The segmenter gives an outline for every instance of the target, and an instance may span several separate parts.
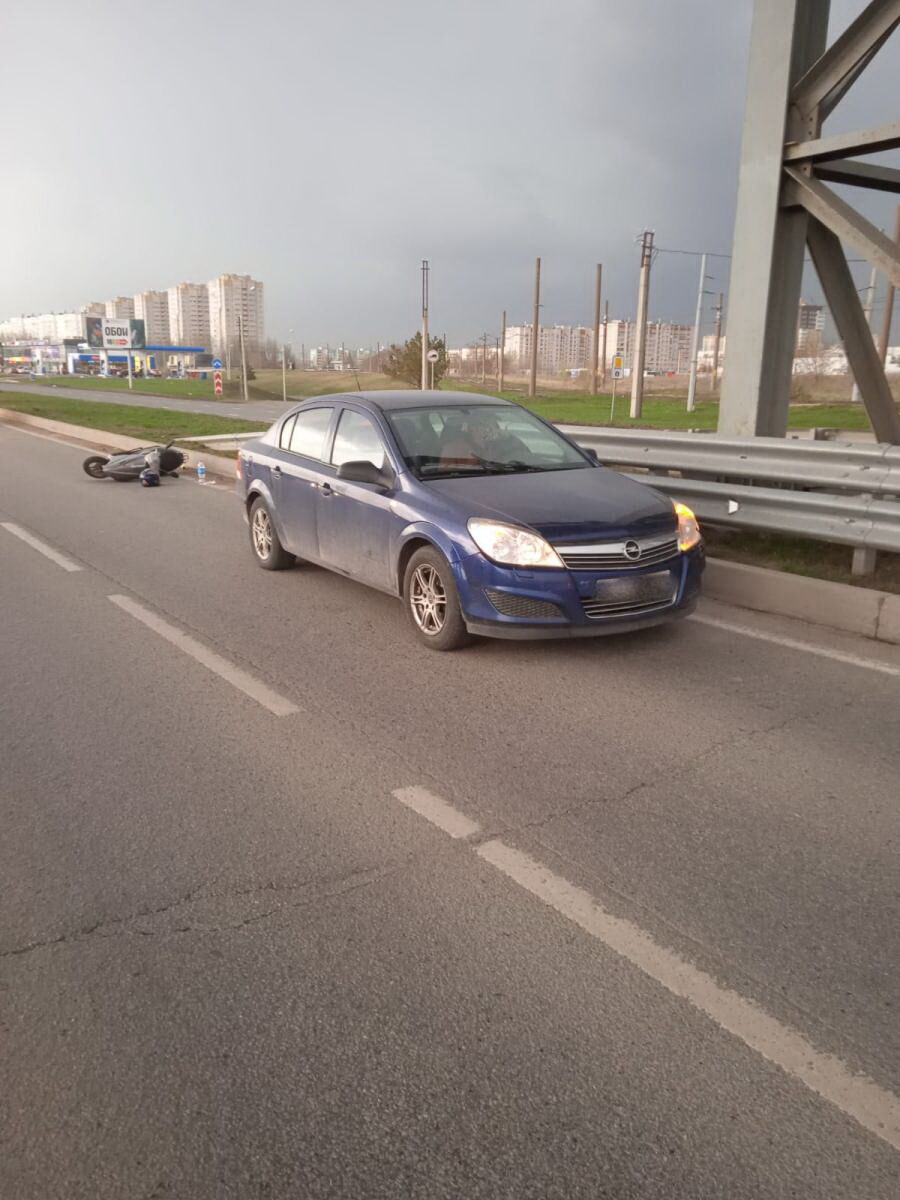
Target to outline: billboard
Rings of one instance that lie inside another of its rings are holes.
[[[86,339],[89,346],[98,349],[140,349],[146,346],[145,323],[144,319],[112,318],[88,315],[85,319],[86,327]]]

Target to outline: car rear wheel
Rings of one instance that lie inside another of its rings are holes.
[[[444,556],[434,548],[424,547],[414,553],[407,566],[404,578],[404,603],[418,638],[431,649],[446,651],[462,648],[473,641],[465,625],[451,568]]]
[[[285,551],[278,538],[271,515],[263,498],[257,498],[251,506],[249,516],[251,545],[258,564],[265,570],[279,570],[289,568],[294,562],[294,556]]]

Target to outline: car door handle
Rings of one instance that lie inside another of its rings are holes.
[[[279,465],[275,465],[272,469],[272,474],[278,479],[282,474],[282,470]]]
[[[328,482],[324,482],[317,485],[321,493],[326,496],[331,496],[336,494]]]

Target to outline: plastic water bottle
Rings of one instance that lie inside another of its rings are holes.
[[[198,482],[202,484],[206,482],[206,465],[202,462],[198,462],[196,470]]]

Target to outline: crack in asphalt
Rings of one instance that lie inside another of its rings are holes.
[[[258,887],[202,893],[215,884],[202,883],[184,894],[160,906],[144,909],[121,917],[104,919],[49,939],[37,940],[22,946],[0,951],[0,959],[18,957],[56,945],[73,943],[94,937],[107,938],[122,936],[156,937],[189,932],[223,932],[241,929],[260,922],[276,914],[306,907],[370,886],[396,873],[401,868],[392,862],[379,866],[354,870],[336,877],[312,877],[300,882],[282,885],[269,882]],[[322,884],[331,886],[294,903],[276,905],[261,913],[255,913],[238,922],[192,926],[188,925],[170,930],[126,929],[121,927],[149,917],[156,917],[199,900],[218,901],[267,893],[288,893]]]
[[[711,743],[680,767],[665,769],[648,778],[631,785],[620,794],[597,797],[550,812],[532,820],[493,831],[480,838],[471,839],[475,842],[539,830],[553,821],[582,815],[598,807],[624,803],[635,794],[664,781],[675,782],[692,773],[709,758],[721,750],[733,748],[759,737],[783,730],[794,722],[815,720],[826,708],[811,712],[796,713],[770,725],[748,730],[739,730],[728,736]]]

